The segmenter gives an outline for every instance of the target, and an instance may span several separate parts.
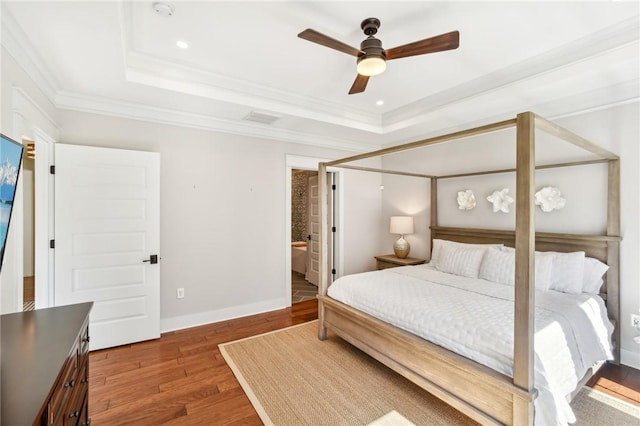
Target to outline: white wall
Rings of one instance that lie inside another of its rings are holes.
[[[430,180],[425,178],[403,176],[388,174],[382,174],[382,181],[384,188],[381,192],[383,200],[382,207],[382,225],[380,231],[381,238],[380,247],[381,254],[393,254],[393,244],[400,236],[396,234],[390,234],[389,221],[390,216],[412,216],[414,220],[414,233],[404,236],[411,246],[409,256],[421,259],[430,259],[429,235],[430,215]]]
[[[640,229],[638,217],[640,206],[640,126],[639,122],[640,112],[638,102],[608,109],[556,120],[561,125],[619,155],[621,159],[621,281],[621,312],[620,321],[622,336],[622,362],[640,369],[640,346],[633,341],[633,337],[640,335],[640,330],[630,327],[630,314],[640,312],[640,255]],[[591,165],[587,166],[538,171],[536,175],[536,189],[548,185],[558,186],[567,200],[567,205],[563,210],[546,213],[536,210],[536,226],[539,231],[602,234],[606,229],[606,218],[607,174],[605,165]],[[496,189],[509,188],[513,197],[515,189],[515,179],[512,173],[441,180],[438,186],[438,210],[439,225],[451,226],[484,227],[498,229],[514,229],[515,216],[513,210],[509,213],[493,213],[486,197]],[[429,190],[429,180],[421,182],[415,178],[385,175],[383,197],[383,221],[388,221],[388,217],[395,214],[411,212],[410,205],[416,205],[420,223],[425,221],[428,230]],[[412,256],[426,257],[429,233],[419,226],[409,240],[412,245]],[[472,144],[463,152],[447,158],[454,159],[463,155],[480,165],[490,157],[495,156],[495,152],[483,152],[482,144]],[[403,165],[420,163],[420,150],[404,154],[407,164],[399,154],[383,162],[385,168],[402,170]],[[473,189],[477,200],[477,207],[470,211],[458,211],[456,199],[458,190]],[[384,238],[384,227],[381,232],[385,246],[392,244],[393,238]]]
[[[43,132],[55,138],[58,130],[55,124],[56,110],[50,101],[3,47],[0,50],[0,131],[20,142],[24,136],[33,139],[37,131]],[[22,176],[20,176],[16,190],[14,209],[12,213],[11,225],[7,240],[4,259],[0,279],[0,312],[5,313],[14,312],[22,309],[23,245],[23,199]]]
[[[285,283],[285,257],[282,249],[285,239],[285,200],[286,154],[326,158],[340,158],[348,153],[284,143],[69,111],[59,111],[59,120],[62,130],[59,142],[160,152],[161,158],[161,316],[163,330],[179,328],[284,307],[286,303]],[[347,273],[371,268],[378,240],[377,230],[380,211],[379,178],[358,172],[346,172],[343,199],[347,229],[344,240],[344,268]],[[185,287],[185,298],[178,300],[175,296],[177,287]],[[364,233],[371,241],[361,240]]]

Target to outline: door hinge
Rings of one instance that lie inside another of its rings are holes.
[[[331,189],[334,190],[338,189],[337,188],[336,184],[333,184]]]
[[[336,232],[336,228],[334,225],[332,228],[332,232],[335,233]]]
[[[49,244],[51,249],[54,249],[55,247],[55,241],[56,240],[52,239],[50,240],[50,244]]]
[[[334,276],[336,273],[336,269],[332,269],[331,272]]]
[[[55,174],[55,165],[51,165],[50,168],[50,174],[53,174],[51,175]]]

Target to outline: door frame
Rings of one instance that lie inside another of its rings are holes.
[[[34,261],[34,272],[35,308],[40,309],[54,306],[54,251],[50,246],[49,241],[54,239],[54,175],[50,173],[50,168],[54,163],[55,140],[42,131],[35,131],[34,140],[36,155],[34,169],[34,203],[35,207],[34,222],[34,246],[35,250]]]
[[[292,304],[291,258],[291,220],[292,216],[291,212],[292,192],[291,188],[292,182],[292,170],[295,169],[318,171],[318,163],[331,161],[329,160],[320,158],[291,155],[286,154],[285,203],[285,235],[283,244],[284,248],[285,264],[284,279],[285,277],[285,299],[289,308]],[[335,220],[337,225],[335,251],[335,258],[336,278],[343,275],[344,254],[343,247],[343,227],[338,225],[343,223],[343,191],[338,190],[335,202]],[[329,168],[328,171],[334,173],[335,178],[335,182],[338,188],[343,188],[343,170],[338,168]]]

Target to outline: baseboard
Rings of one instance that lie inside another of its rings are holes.
[[[235,306],[218,310],[202,312],[181,316],[165,318],[161,318],[161,332],[168,332],[212,323],[261,313],[285,308],[288,304],[284,297],[250,304]]]
[[[640,369],[640,352],[636,351],[632,351],[624,349],[621,349],[621,363],[628,366],[638,369]]]

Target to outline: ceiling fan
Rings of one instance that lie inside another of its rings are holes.
[[[380,26],[380,21],[376,18],[367,18],[361,22],[361,28],[367,37],[360,45],[360,49],[355,48],[312,29],[307,29],[298,34],[298,37],[345,53],[357,57],[357,76],[348,94],[362,93],[366,88],[370,76],[381,74],[386,68],[386,61],[401,58],[455,49],[459,47],[459,31],[454,31],[403,45],[386,50],[382,48],[382,44],[380,40],[374,37]]]

